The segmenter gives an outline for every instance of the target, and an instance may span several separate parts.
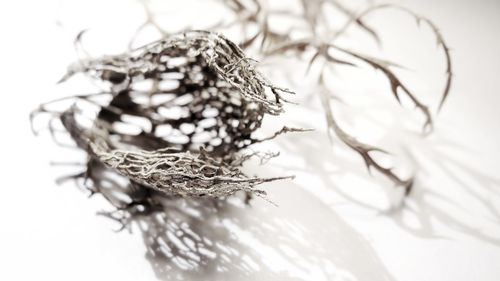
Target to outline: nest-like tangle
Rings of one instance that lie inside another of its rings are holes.
[[[93,191],[100,189],[97,179],[92,174],[92,168],[102,165],[129,179],[133,186],[152,189],[168,195],[223,197],[231,195],[238,191],[244,191],[250,194],[263,195],[264,191],[255,187],[261,183],[280,179],[284,177],[266,178],[249,177],[241,171],[241,164],[253,155],[269,158],[269,154],[242,153],[249,145],[264,140],[253,137],[253,133],[260,128],[265,114],[278,115],[283,111],[281,94],[291,91],[271,85],[255,68],[254,61],[246,57],[239,47],[221,35],[205,31],[191,31],[173,35],[122,55],[82,60],[71,66],[64,80],[77,73],[84,73],[93,80],[107,85],[110,90],[100,94],[111,96],[108,104],[99,104],[91,99],[95,95],[82,95],[74,97],[98,105],[98,111],[92,125],[86,127],[78,122],[78,115],[82,113],[75,105],[59,113],[49,111],[45,103],[34,113],[47,112],[55,114],[78,147],[86,151],[90,158],[85,177],[93,180]],[[292,130],[285,127],[274,135]]]

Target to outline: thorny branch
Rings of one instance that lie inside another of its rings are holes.
[[[292,52],[299,58],[313,50],[313,54],[308,61],[306,69],[307,74],[315,61],[321,58],[328,64],[339,64],[357,67],[354,61],[347,59],[340,59],[331,54],[332,49],[351,58],[362,62],[380,71],[389,81],[392,94],[399,101],[399,90],[407,96],[425,117],[425,121],[423,125],[423,134],[429,134],[433,128],[433,119],[429,107],[419,100],[412,90],[402,82],[394,71],[390,68],[393,64],[381,59],[371,57],[341,46],[336,43],[337,38],[345,34],[350,27],[354,25],[371,35],[377,44],[380,44],[380,38],[375,30],[366,24],[365,17],[375,11],[390,8],[402,11],[415,18],[418,24],[422,22],[428,25],[436,37],[437,43],[444,52],[446,63],[446,81],[442,96],[438,106],[439,112],[449,94],[452,80],[452,68],[450,50],[437,26],[430,20],[406,8],[392,4],[382,4],[372,5],[358,13],[336,0],[320,0],[306,1],[302,0],[303,16],[298,18],[292,12],[274,11],[266,9],[259,5],[256,13],[247,12],[252,9],[244,5],[234,5],[239,8],[234,10],[237,15],[252,14],[252,17],[247,17],[238,23],[244,26],[255,24],[259,25],[259,30],[242,42],[241,47],[246,48],[251,48],[252,44],[259,44],[261,53],[264,57],[285,55]],[[323,67],[317,80],[324,90],[319,93],[325,113],[329,132],[334,132],[337,137],[349,147],[358,153],[363,159],[368,168],[372,167],[384,175],[398,186],[404,187],[407,195],[410,190],[414,178],[402,179],[395,174],[391,168],[382,167],[369,153],[376,151],[383,152],[379,148],[361,143],[355,138],[340,128],[333,116],[329,98],[330,92],[325,84],[325,67]],[[275,13],[290,16],[290,21],[296,22],[297,20],[307,26],[308,33],[299,38],[290,39],[290,32],[280,34],[272,30],[269,25],[270,17]],[[337,30],[332,29],[325,21],[324,8],[328,5],[347,16],[348,20]],[[265,45],[265,41],[270,37],[277,39]],[[238,0],[228,1],[232,3],[240,2]]]
[[[422,23],[422,22],[426,24],[430,27],[436,38],[437,43],[442,49],[444,53],[446,66],[446,79],[445,86],[443,92],[442,97],[439,103],[438,110],[442,110],[441,109],[444,103],[449,94],[451,87],[453,73],[452,72],[452,66],[450,50],[449,46],[447,45],[441,32],[434,22],[424,16],[420,15],[409,9],[404,7],[392,4],[382,4],[378,5],[375,5],[365,10],[355,17],[349,21],[336,33],[336,37],[337,37],[346,32],[346,31],[350,25],[360,19],[375,11],[383,9],[394,9],[402,11],[414,17],[418,24]]]
[[[372,152],[388,153],[385,150],[363,143],[359,141],[344,131],[338,124],[333,114],[330,104],[330,100],[326,94],[320,94],[320,99],[326,115],[327,123],[329,128],[328,132],[330,136],[330,131],[333,131],[341,141],[359,154],[363,159],[368,170],[372,167],[376,170],[384,175],[398,186],[404,187],[406,196],[411,190],[414,178],[406,179],[402,179],[394,173],[392,169],[381,166],[370,154]],[[322,74],[319,79],[324,79]],[[319,82],[323,85],[323,80]]]
[[[259,188],[260,184],[293,177],[275,177],[265,178],[248,176],[242,170],[243,163],[255,156],[263,164],[279,153],[252,151],[251,145],[270,140],[284,133],[308,131],[304,129],[285,127],[268,137],[256,138],[255,134],[261,126],[265,116],[282,114],[287,94],[294,94],[291,90],[275,86],[256,70],[256,61],[246,56],[245,51],[256,50],[262,58],[292,54],[306,61],[306,74],[319,59],[326,65],[370,66],[381,72],[389,80],[391,92],[398,101],[400,93],[406,95],[425,116],[424,131],[431,132],[433,122],[430,110],[390,67],[395,65],[340,45],[335,41],[346,33],[351,26],[364,30],[379,46],[382,41],[376,30],[367,23],[365,17],[374,11],[391,8],[405,12],[430,27],[445,55],[447,77],[444,91],[438,107],[439,112],[449,95],[452,79],[452,67],[450,50],[437,26],[430,20],[402,7],[390,4],[373,5],[359,12],[343,4],[341,0],[301,0],[302,10],[270,10],[265,0],[218,0],[235,15],[229,22],[223,21],[204,30],[182,32],[170,34],[158,22],[150,1],[141,1],[146,18],[129,43],[129,51],[121,55],[92,58],[83,48],[81,39],[85,31],[80,32],[75,41],[75,47],[83,54],[80,60],[70,66],[60,83],[77,74],[84,74],[92,83],[103,84],[106,89],[99,93],[74,95],[40,105],[30,116],[33,132],[38,133],[33,124],[36,117],[44,114],[50,116],[47,125],[54,142],[66,146],[55,136],[61,132],[69,135],[78,148],[86,152],[88,157],[83,171],[58,180],[74,180],[93,195],[100,194],[115,207],[115,211],[99,213],[120,223],[120,230],[138,225],[148,249],[148,258],[172,258],[188,265],[205,264],[210,258],[206,250],[194,257],[189,250],[194,244],[197,249],[211,246],[192,231],[204,223],[205,216],[194,216],[196,212],[211,213],[223,200],[239,191],[244,191],[246,204],[254,195],[265,199],[265,191]],[[324,81],[328,78],[323,66],[316,80],[322,90],[318,92],[327,122],[329,138],[334,134],[345,144],[361,156],[368,168],[379,172],[409,194],[414,178],[400,178],[391,168],[384,167],[373,157],[375,153],[389,153],[379,148],[362,142],[342,129],[334,115],[330,90]],[[138,36],[148,25],[154,27],[164,38],[141,47],[132,49]],[[338,30],[328,26],[326,6],[334,9],[347,17],[345,24]],[[272,19],[275,15],[288,18],[292,23],[286,32],[275,31]],[[232,27],[241,28],[242,39],[236,44],[219,34]],[[176,214],[192,220],[187,229],[174,218]],[[68,100],[73,104],[60,110],[51,106]],[[168,232],[173,232],[181,244],[171,242]],[[84,125],[78,117],[92,120],[91,125]],[[220,261],[234,262],[225,255]],[[94,111],[84,108],[82,103],[92,107]],[[301,37],[293,36],[297,28]],[[190,200],[178,199],[187,196]]]

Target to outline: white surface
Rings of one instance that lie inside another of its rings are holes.
[[[281,156],[262,167],[247,167],[263,175],[296,174],[296,180],[266,185],[271,198],[279,207],[257,199],[251,208],[229,207],[232,211],[218,216],[206,215],[201,231],[236,250],[227,273],[201,268],[199,272],[179,272],[186,279],[248,280],[497,280],[500,274],[500,185],[497,161],[500,157],[498,74],[500,70],[500,43],[498,35],[500,5],[498,1],[441,1],[409,1],[404,3],[435,20],[452,48],[456,75],[450,99],[437,120],[436,133],[424,140],[416,134],[418,127],[412,109],[400,109],[392,99],[381,76],[369,69],[363,71],[339,69],[335,91],[353,107],[337,105],[342,121],[361,138],[402,154],[405,167],[418,167],[416,184],[402,211],[384,212],[388,205],[383,186],[387,183],[382,179],[369,177],[358,157],[335,142],[332,149],[324,131],[324,122],[317,100],[302,103],[304,107],[289,106],[286,123],[316,128],[317,132],[284,136],[265,148],[282,151]],[[4,1],[0,4],[1,68],[3,102],[1,107],[2,149],[1,173],[2,199],[0,206],[0,280],[149,280],[173,278],[178,272],[173,269],[156,276],[151,263],[144,258],[146,250],[139,233],[112,232],[117,226],[110,220],[95,215],[96,211],[110,208],[101,198],[89,199],[71,184],[57,186],[53,180],[62,174],[63,169],[49,166],[51,160],[73,160],[66,152],[52,144],[47,135],[35,139],[29,130],[28,113],[39,103],[75,90],[55,85],[69,62],[75,59],[70,39],[82,25],[106,26],[113,31],[105,37],[116,46],[121,38],[126,38],[134,24],[130,16],[138,14],[139,7],[131,2],[77,1],[60,5],[55,1]],[[389,11],[372,17],[385,40],[384,53],[413,70],[401,72],[411,81],[411,86],[430,102],[437,102],[443,79],[442,59],[426,27],[419,31],[411,20]],[[312,90],[307,83],[292,86],[305,97]],[[55,18],[76,24],[62,29],[56,26]],[[394,192],[387,188],[388,197],[394,197]],[[416,35],[405,34],[408,27]],[[367,47],[360,38],[359,47]]]

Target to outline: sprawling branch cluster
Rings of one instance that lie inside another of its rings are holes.
[[[436,37],[438,46],[443,50],[446,63],[446,82],[438,109],[442,107],[449,93],[452,79],[452,71],[450,51],[440,31],[433,22],[403,7],[391,4],[370,5],[359,13],[353,11],[339,1],[335,0],[327,0],[299,1],[302,5],[302,14],[298,14],[294,11],[265,9],[264,1],[223,0],[239,20],[220,26],[225,27],[239,25],[243,27],[256,26],[257,31],[247,36],[240,45],[244,48],[259,47],[260,53],[263,57],[276,56],[282,56],[290,54],[301,58],[313,52],[308,60],[307,71],[318,59],[323,58],[323,64],[317,80],[319,85],[323,90],[319,92],[327,121],[329,133],[333,133],[344,143],[359,154],[365,162],[368,168],[372,168],[384,175],[398,186],[404,187],[407,194],[410,190],[413,182],[413,177],[404,179],[395,174],[392,168],[382,166],[370,153],[374,151],[386,152],[371,145],[362,143],[341,128],[334,116],[330,100],[331,92],[325,82],[327,78],[326,70],[329,65],[341,65],[356,66],[359,61],[379,71],[387,78],[392,93],[399,103],[400,95],[406,95],[415,106],[425,117],[423,128],[424,135],[430,133],[433,127],[433,120],[431,111],[398,76],[392,69],[393,64],[385,60],[362,54],[357,51],[344,47],[337,43],[337,39],[346,33],[352,25],[357,27],[369,34],[376,43],[380,43],[380,39],[375,30],[365,23],[365,17],[372,12],[384,9],[395,9],[408,14],[416,19],[418,23],[423,23],[429,26]],[[299,38],[292,38],[292,27],[286,33],[281,33],[270,28],[269,20],[275,15],[288,17],[293,26],[302,34]],[[348,19],[340,28],[333,28],[328,24],[326,8],[332,8],[345,15]]]

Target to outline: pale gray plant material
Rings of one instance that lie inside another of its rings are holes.
[[[225,197],[241,191],[262,196],[265,192],[255,187],[261,183],[287,178],[283,177],[265,178],[249,177],[240,170],[241,163],[253,155],[266,158],[269,154],[239,153],[250,145],[264,140],[255,138],[251,135],[260,128],[264,115],[277,115],[283,112],[283,93],[292,94],[290,90],[274,86],[255,69],[254,62],[246,56],[238,46],[218,33],[204,31],[190,31],[172,35],[160,41],[152,43],[122,55],[83,60],[71,65],[63,81],[78,73],[84,73],[94,80],[106,82],[109,86],[110,104],[101,105],[93,126],[88,129],[78,123],[76,116],[80,111],[74,106],[56,115],[78,146],[88,152],[92,163],[99,162],[138,185],[154,189],[168,195]],[[115,125],[129,122],[130,117],[139,118],[149,124],[138,135],[118,130]],[[270,138],[282,133],[302,130],[285,128]],[[75,98],[91,101],[92,96],[76,96]],[[46,105],[42,105],[37,112],[47,112]],[[166,127],[170,130],[166,133],[160,129]],[[88,166],[87,177],[93,166]],[[172,140],[171,136],[176,136],[178,140]]]
[[[327,64],[357,66],[357,62],[363,62],[381,71],[389,80],[392,93],[398,98],[398,89],[408,96],[426,117],[425,128],[431,130],[432,120],[429,108],[419,101],[391,69],[393,64],[338,45],[335,40],[347,32],[350,26],[361,28],[380,43],[378,33],[365,22],[364,16],[379,9],[396,7],[392,5],[372,6],[357,14],[337,0],[302,0],[303,13],[298,15],[287,11],[274,11],[261,4],[262,0],[221,0],[235,15],[234,20],[206,29],[217,30],[233,27],[257,26],[256,32],[237,45],[214,31],[193,31],[169,34],[155,21],[155,12],[144,1],[147,19],[137,32],[150,25],[159,30],[165,38],[118,56],[82,59],[70,67],[63,81],[78,73],[86,74],[93,82],[103,82],[108,90],[92,94],[79,94],[65,98],[75,100],[75,105],[60,111],[51,109],[52,102],[40,105],[31,115],[32,120],[41,113],[51,115],[48,127],[57,143],[57,122],[61,123],[78,147],[88,153],[85,171],[60,180],[75,179],[93,194],[100,194],[117,209],[100,214],[116,220],[125,228],[135,223],[143,234],[148,253],[154,267],[160,267],[155,259],[160,258],[197,265],[208,264],[210,259],[234,263],[233,259],[205,257],[203,253],[190,253],[191,242],[196,241],[196,249],[216,247],[212,244],[203,245],[199,227],[207,222],[201,213],[216,213],[228,196],[238,191],[245,191],[249,200],[252,194],[263,197],[265,193],[258,185],[285,177],[263,178],[247,176],[241,169],[242,163],[254,156],[264,162],[278,154],[251,151],[247,148],[255,143],[269,140],[283,133],[304,130],[285,127],[269,137],[257,139],[253,135],[261,126],[264,116],[282,114],[286,94],[292,94],[290,90],[274,86],[256,70],[254,61],[246,56],[242,49],[257,47],[262,56],[307,56],[312,49],[313,54],[307,61],[307,69],[321,57]],[[334,133],[343,142],[362,156],[368,167],[372,167],[409,192],[414,178],[401,179],[389,168],[383,167],[369,154],[382,149],[360,142],[343,130],[334,117],[331,105],[332,96],[325,82],[326,74],[322,70],[317,81],[324,91],[319,92],[330,133]],[[302,38],[291,38],[290,33],[276,32],[268,19],[275,14],[289,17],[306,25],[309,32]],[[325,23],[325,5],[329,5],[350,18],[340,30],[331,30],[332,38],[322,38],[317,32]],[[449,49],[437,27],[430,21],[406,9],[402,10],[430,26],[445,54],[447,66],[447,82],[439,108],[443,105],[450,89],[452,73]],[[79,101],[97,106],[97,113],[88,127],[78,121],[81,115],[88,117],[93,115],[77,105]],[[141,131],[134,133],[120,129],[118,125],[133,125]],[[341,59],[336,56],[341,52],[351,59]],[[171,241],[174,236],[183,244]],[[179,201],[179,195],[190,199]],[[200,195],[209,198],[195,200]],[[82,33],[76,38],[79,44]],[[182,219],[172,217],[177,213]]]
[[[237,152],[260,140],[254,139],[251,134],[259,128],[264,114],[277,115],[283,111],[284,93],[292,93],[288,89],[272,86],[254,67],[254,61],[246,57],[241,49],[258,47],[262,56],[286,56],[292,53],[300,57],[313,53],[308,61],[307,70],[320,58],[325,60],[317,81],[324,91],[319,91],[328,126],[328,134],[334,133],[338,138],[362,157],[368,168],[373,168],[384,175],[398,186],[404,187],[408,194],[414,181],[413,177],[404,179],[395,174],[392,168],[383,166],[370,154],[375,151],[386,153],[383,149],[360,142],[343,129],[334,116],[331,103],[331,91],[325,83],[326,77],[325,68],[329,65],[341,65],[354,66],[361,62],[381,71],[389,81],[392,93],[398,101],[401,94],[408,96],[418,110],[425,116],[424,130],[427,134],[432,131],[433,120],[430,109],[399,78],[391,68],[396,65],[385,60],[369,56],[337,44],[337,38],[344,35],[352,25],[357,26],[369,34],[380,45],[380,39],[376,31],[368,25],[364,18],[368,14],[381,9],[392,8],[405,12],[431,27],[445,55],[447,76],[445,89],[438,108],[442,107],[450,90],[452,76],[451,59],[448,46],[434,23],[410,10],[390,4],[370,6],[358,13],[351,10],[337,0],[302,1],[303,13],[298,15],[288,11],[273,11],[259,1],[224,0],[224,4],[235,14],[235,20],[228,23],[223,22],[209,29],[216,30],[237,26],[243,28],[252,25],[257,27],[256,31],[237,45],[217,33],[206,31],[191,31],[169,35],[155,20],[155,13],[145,4],[147,20],[138,30],[150,24],[159,30],[166,38],[136,49],[124,55],[82,60],[71,66],[63,81],[76,73],[84,73],[94,80],[110,82],[109,94],[113,97],[110,103],[102,107],[97,117],[95,127],[87,129],[94,136],[76,142],[87,144],[86,150],[103,163],[136,182],[165,192],[169,190],[181,195],[208,195],[202,190],[211,190],[209,195],[219,196],[231,194],[238,190],[253,191],[254,186],[267,180],[247,177],[237,169],[248,156],[239,157]],[[300,38],[292,38],[289,32],[284,33],[273,30],[269,18],[274,15],[287,16],[305,26],[310,31]],[[113,125],[117,123],[126,123],[125,116],[145,117],[151,128],[133,136],[116,130]],[[340,29],[330,30],[326,23],[324,9],[328,5],[349,17]],[[171,159],[177,152],[185,164],[185,157],[202,161],[186,174],[173,176],[181,171],[172,160],[162,162],[157,159]],[[170,131],[185,139],[180,142],[172,142],[160,134],[158,128],[168,124]],[[160,112],[173,109],[180,111],[180,117],[174,119],[163,116]],[[136,90],[136,85],[146,81],[152,82],[148,89]],[[167,95],[173,96],[168,101],[159,103],[155,99]],[[227,180],[228,175],[233,180],[231,184],[219,183],[221,179]],[[139,103],[137,98],[147,98],[149,102]],[[104,136],[96,137],[96,131],[105,132]],[[278,133],[297,130],[285,128]],[[200,132],[209,134],[200,140]],[[213,167],[218,167],[218,175],[214,175]],[[169,81],[175,81],[174,85],[163,85]],[[325,31],[333,36],[322,37]],[[190,177],[190,184],[182,183]],[[349,58],[338,58],[341,53]],[[83,95],[77,98],[91,100]],[[201,183],[200,189],[194,188]]]
[[[302,13],[298,14],[291,10],[273,10],[264,5],[268,1],[250,0],[221,0],[235,15],[238,20],[225,24],[217,25],[214,29],[239,26],[244,30],[250,30],[250,26],[257,27],[253,34],[248,35],[239,45],[245,48],[258,47],[263,57],[278,56],[286,57],[291,54],[295,57],[302,58],[313,52],[307,63],[306,74],[316,61],[323,58],[323,64],[317,80],[322,91],[318,91],[325,114],[329,135],[333,133],[344,143],[359,154],[363,159],[368,169],[372,168],[385,176],[397,186],[404,188],[407,195],[410,191],[414,181],[414,177],[402,178],[395,173],[391,167],[384,167],[370,154],[376,151],[384,153],[388,153],[377,147],[359,141],[344,130],[335,117],[331,104],[332,94],[325,81],[330,78],[324,73],[328,66],[335,65],[344,65],[354,67],[360,62],[379,70],[386,78],[390,85],[391,92],[399,103],[400,95],[406,95],[413,103],[416,109],[424,115],[423,134],[429,134],[433,129],[433,120],[431,111],[398,76],[392,69],[397,64],[367,55],[341,45],[337,43],[337,39],[347,33],[350,27],[357,27],[369,34],[378,45],[382,43],[376,31],[366,23],[365,18],[368,14],[385,9],[394,9],[405,13],[416,19],[417,23],[427,24],[436,37],[437,43],[444,53],[446,68],[446,82],[438,108],[440,110],[449,94],[453,75],[450,50],[437,26],[430,20],[409,9],[393,4],[370,4],[360,12],[353,11],[338,0],[301,0]],[[334,29],[327,24],[328,8],[332,8],[345,15],[348,19],[340,28]],[[272,16],[288,17],[293,23],[287,32],[278,32],[273,29],[269,21]],[[291,38],[293,26],[306,27],[300,32],[304,35],[299,38]]]

